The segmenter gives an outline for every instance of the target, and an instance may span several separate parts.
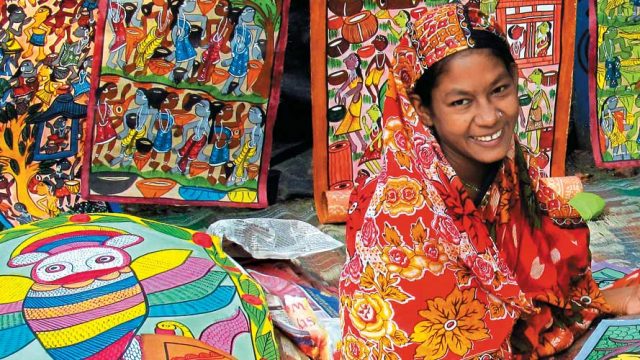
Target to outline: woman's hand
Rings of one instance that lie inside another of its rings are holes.
[[[602,294],[604,295],[606,301],[612,309],[615,315],[636,315],[640,314],[640,285],[633,285],[633,286],[611,289],[602,290]]]

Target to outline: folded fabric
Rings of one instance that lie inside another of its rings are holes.
[[[581,192],[572,197],[569,203],[580,215],[583,220],[586,221],[592,220],[596,218],[602,214],[605,208],[605,202],[603,198],[596,194],[585,192]]]

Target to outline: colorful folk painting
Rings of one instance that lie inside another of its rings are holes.
[[[382,109],[388,75],[394,64],[402,60],[404,54],[400,40],[424,11],[426,6],[434,6],[449,1],[395,0],[327,0],[312,4],[312,46],[316,46],[314,53],[325,53],[325,57],[312,58],[312,89],[314,101],[314,155],[316,203],[321,220],[327,220],[327,213],[333,211],[330,201],[333,192],[352,189],[356,178],[376,175],[381,171]],[[551,0],[494,0],[470,1],[461,1],[467,5],[477,7],[492,18],[506,34],[511,51],[519,67],[519,97],[521,110],[516,131],[520,141],[535,153],[546,174],[563,175],[569,114],[575,34],[575,1]],[[341,210],[345,218],[347,208]]]
[[[100,45],[95,51],[93,80],[96,85],[89,106],[89,125],[91,129],[86,149],[83,194],[92,199],[163,204],[185,204],[266,207],[266,179],[270,154],[271,125],[275,119],[286,41],[288,0],[163,0],[128,2],[124,0],[106,0],[100,3],[101,16],[98,22],[97,35]]]
[[[591,137],[596,165],[605,168],[639,166],[640,162],[640,94],[638,90],[638,82],[640,78],[640,48],[637,43],[640,38],[640,1],[603,0],[590,2],[590,13],[597,16],[590,16],[590,73]]]
[[[81,179],[81,162],[86,136],[85,130],[95,34],[96,1],[61,0],[57,1],[37,0],[0,1],[0,134],[0,222],[4,228],[51,217],[63,212],[108,211],[105,203],[87,203],[80,197]]]
[[[220,239],[210,235],[126,215],[108,214],[77,214],[70,216],[62,216],[17,227],[0,233],[0,286],[11,291],[3,291],[0,297],[0,358],[14,359],[174,359],[279,359],[263,290],[243,269],[223,252]]]
[[[581,350],[575,358],[577,360],[631,360],[640,358],[640,319],[606,319],[601,321],[595,330],[585,343]]]

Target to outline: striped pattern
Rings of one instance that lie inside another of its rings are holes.
[[[126,272],[116,279],[109,281],[96,280],[92,285],[82,289],[68,289],[66,294],[57,289],[56,296],[46,296],[47,292],[31,290],[24,301],[24,312],[27,323],[43,346],[54,359],[87,358],[99,354],[108,354],[116,359],[126,350],[126,346],[147,316],[147,307],[140,284],[132,272]]]

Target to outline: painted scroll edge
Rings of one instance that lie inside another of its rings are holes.
[[[87,143],[92,145],[84,148],[82,173],[81,196],[87,200],[131,204],[174,205],[214,206],[233,208],[264,208],[268,207],[267,190],[268,174],[272,149],[273,129],[275,123],[280,97],[281,83],[284,67],[284,62],[288,33],[288,24],[290,0],[282,0],[281,15],[281,24],[276,41],[276,47],[268,105],[265,138],[262,151],[260,177],[258,184],[257,199],[256,203],[244,203],[228,201],[201,201],[155,198],[149,201],[145,198],[91,194],[89,183],[91,164],[91,157],[93,149],[93,138],[94,118],[96,110],[94,105],[96,101],[94,88],[100,83],[100,74],[97,70],[91,73],[91,80],[93,85],[90,93],[87,118]],[[95,42],[102,44],[107,20],[107,2],[101,2],[99,6],[99,15],[96,28]],[[101,69],[102,59],[104,52],[103,47],[99,50],[94,50],[94,56],[92,65],[93,69]]]
[[[316,55],[311,57],[311,89],[312,111],[313,143],[312,155],[313,163],[314,202],[320,223],[326,223],[328,215],[328,206],[324,197],[325,192],[329,190],[328,181],[328,151],[327,94],[326,69],[327,65],[326,54],[327,33],[326,35],[327,7],[326,0],[309,0],[310,4],[311,30],[311,53]]]

